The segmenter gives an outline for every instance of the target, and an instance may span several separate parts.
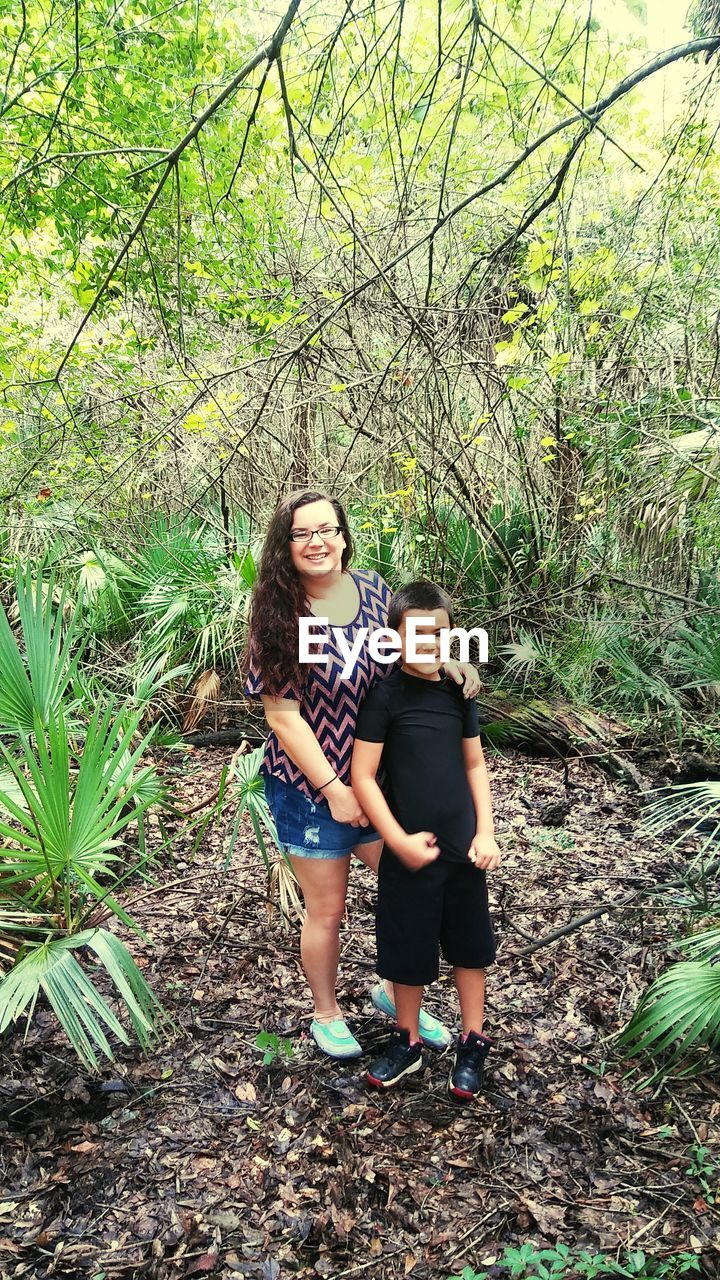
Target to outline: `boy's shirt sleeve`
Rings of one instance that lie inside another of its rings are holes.
[[[465,699],[463,696],[463,738],[475,738],[480,736],[479,729],[479,722],[477,704],[473,698]]]
[[[358,717],[355,737],[360,740],[370,742],[381,743],[385,742],[390,721],[390,709],[387,695],[382,682],[370,691],[360,707]]]

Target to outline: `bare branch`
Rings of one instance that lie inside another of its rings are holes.
[[[288,10],[273,35],[247,60],[228,84],[200,115],[176,146],[163,157],[164,170],[134,227],[123,243],[65,352],[55,375],[56,380],[60,378],[63,370],[78,340],[98,306],[117,270],[145,225],[179,159],[209,121],[235,92],[239,86],[255,68],[265,61],[271,61],[276,58],[299,6],[300,0],[291,0]]]

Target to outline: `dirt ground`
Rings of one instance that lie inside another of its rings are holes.
[[[39,1012],[24,1044],[17,1032],[2,1043],[0,1253],[1,1277],[254,1277],[401,1277],[443,1280],[469,1266],[491,1273],[505,1245],[564,1243],[612,1255],[632,1246],[657,1259],[687,1250],[701,1257],[705,1276],[720,1276],[720,1212],[712,1201],[720,1164],[720,1079],[712,1074],[644,1090],[610,1044],[687,920],[687,890],[641,899],[526,957],[517,954],[528,942],[631,889],[670,881],[688,865],[685,845],[669,851],[638,832],[638,796],[580,762],[571,764],[566,793],[562,764],[509,754],[488,761],[505,858],[492,880],[491,899],[499,943],[498,963],[489,974],[487,1031],[494,1041],[487,1093],[469,1108],[457,1108],[445,1093],[451,1054],[426,1054],[426,1068],[405,1085],[382,1095],[367,1090],[362,1075],[387,1028],[367,998],[373,979],[373,879],[356,863],[342,940],[341,1000],[368,1057],[341,1065],[321,1058],[308,1036],[310,1008],[298,960],[298,928],[283,932],[277,910],[267,909],[265,873],[248,826],[227,873],[223,868],[223,830],[210,825],[196,854],[181,834],[157,878],[162,891],[133,887],[126,900],[153,942],[131,944],[150,982],[174,1019],[174,1030],[149,1057],[125,1048],[94,1077],[79,1066],[48,1012]],[[212,789],[228,751],[196,751],[183,768],[182,787],[188,806]],[[426,1005],[456,1027],[455,995],[445,975]],[[255,1038],[264,1030],[280,1037],[278,1059],[265,1067]]]

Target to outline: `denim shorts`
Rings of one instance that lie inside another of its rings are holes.
[[[348,856],[356,845],[371,843],[381,838],[372,827],[355,827],[348,823],[340,823],[333,818],[326,800],[316,806],[298,788],[271,775],[264,774],[265,797],[272,813],[281,846],[286,853],[299,857],[318,859],[336,859]]]

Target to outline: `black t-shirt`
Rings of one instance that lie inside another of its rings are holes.
[[[464,761],[462,740],[479,736],[476,702],[464,698],[460,687],[448,677],[433,681],[412,675],[398,668],[371,689],[361,707],[357,722],[356,739],[383,744],[382,764],[386,778],[384,790],[389,807],[395,818],[408,833],[426,830],[435,834],[443,858],[465,862],[476,830],[476,817]]]

